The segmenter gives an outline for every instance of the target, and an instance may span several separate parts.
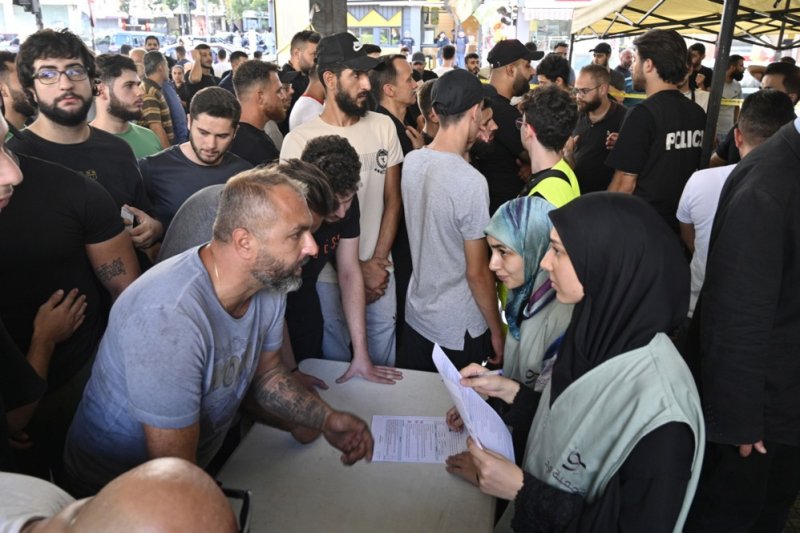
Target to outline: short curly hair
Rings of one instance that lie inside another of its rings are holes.
[[[576,125],[578,116],[576,104],[567,92],[555,86],[549,86],[544,88],[537,88],[526,95],[521,104],[521,108],[526,122],[533,127],[537,139],[541,145],[550,150],[557,152],[562,150]]]
[[[353,147],[344,137],[336,135],[326,135],[311,139],[307,144],[301,155],[301,160],[315,165],[326,175],[335,195],[345,196],[356,192],[360,185],[361,160]]]
[[[97,76],[95,57],[79,36],[66,29],[58,31],[51,29],[44,29],[31,34],[20,46],[16,61],[17,73],[23,89],[30,94],[34,85],[34,61],[43,58],[74,58],[79,60],[87,72],[89,80],[95,80]]]
[[[570,65],[567,59],[560,55],[555,53],[550,53],[537,65],[536,70],[537,75],[545,76],[551,82],[555,83],[560,76],[564,85],[568,85],[570,78]]]

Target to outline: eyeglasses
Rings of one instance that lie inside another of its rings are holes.
[[[580,94],[580,95],[585,97],[589,93],[594,90],[600,87],[602,85],[597,85],[597,86],[590,88],[573,88],[572,90],[572,94],[575,95]]]
[[[527,123],[524,117],[523,117],[516,119],[515,124],[517,129],[520,130],[524,127],[523,126],[527,124]]]
[[[251,502],[251,491],[228,488],[221,487],[223,493],[227,498],[242,501],[238,519],[239,531],[241,533],[249,533],[251,516],[250,512]]]
[[[64,73],[70,81],[82,81],[87,79],[88,75],[87,70],[81,66],[71,66],[62,71],[62,70],[51,68],[45,68],[40,70],[33,75],[33,79],[38,79],[41,83],[47,85],[56,83],[60,80],[60,76]]]

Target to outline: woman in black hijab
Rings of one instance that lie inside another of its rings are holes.
[[[548,271],[559,302],[576,304],[556,361],[549,386],[545,389],[531,428],[522,469],[470,441],[470,449],[479,471],[481,490],[514,501],[498,525],[498,530],[531,531],[680,531],[694,493],[702,459],[704,432],[699,398],[691,374],[666,334],[674,330],[686,314],[689,295],[689,271],[678,241],[659,215],[641,199],[625,194],[599,193],[585,195],[550,213],[553,224],[551,247],[540,265]],[[517,383],[497,376],[464,378],[461,383],[510,403],[518,425],[530,419],[528,391]],[[481,371],[472,366],[462,369],[463,376],[473,376]]]

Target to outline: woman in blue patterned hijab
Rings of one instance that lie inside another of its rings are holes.
[[[533,388],[544,367],[549,369],[550,360],[557,351],[560,340],[569,322],[572,306],[557,302],[547,272],[542,270],[539,265],[549,246],[549,236],[552,224],[547,214],[555,207],[541,197],[523,197],[505,203],[495,213],[485,231],[492,253],[490,268],[509,291],[505,312],[505,317],[509,328],[504,355],[504,374]]]

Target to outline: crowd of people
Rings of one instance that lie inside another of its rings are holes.
[[[497,518],[500,531],[781,531],[800,486],[800,330],[796,286],[800,277],[800,187],[791,170],[800,158],[800,121],[793,110],[800,93],[800,67],[778,61],[760,72],[762,88],[717,121],[715,167],[699,169],[706,118],[701,96],[710,80],[699,49],[671,30],[652,30],[638,37],[611,69],[612,46],[599,42],[592,63],[574,72],[564,42],[548,53],[514,39],[498,41],[488,53],[488,76],[477,56],[443,38],[440,65],[429,71],[423,54],[387,54],[361,43],[351,34],[296,33],[283,67],[237,51],[215,63],[206,44],[167,59],[156,36],[127,54],[93,54],[73,32],[44,29],[24,40],[17,54],[0,53],[3,114],[0,130],[0,487],[19,496],[0,502],[0,530],[132,530],[179,519],[190,530],[235,531],[236,520],[212,478],[251,421],[277,426],[303,444],[324,436],[347,466],[371,458],[373,442],[368,423],[325,402],[317,392],[329,385],[299,369],[301,360],[317,357],[348,362],[338,384],[358,378],[392,386],[409,370],[435,371],[431,354],[437,344],[461,371],[463,384],[487,396],[513,432],[514,463],[468,439],[468,450],[446,460],[448,472],[511,504]],[[724,96],[735,97],[744,68],[741,58],[730,56]],[[460,414],[452,410],[445,416],[452,430],[463,430]],[[646,98],[628,108],[623,93],[636,90]]]

